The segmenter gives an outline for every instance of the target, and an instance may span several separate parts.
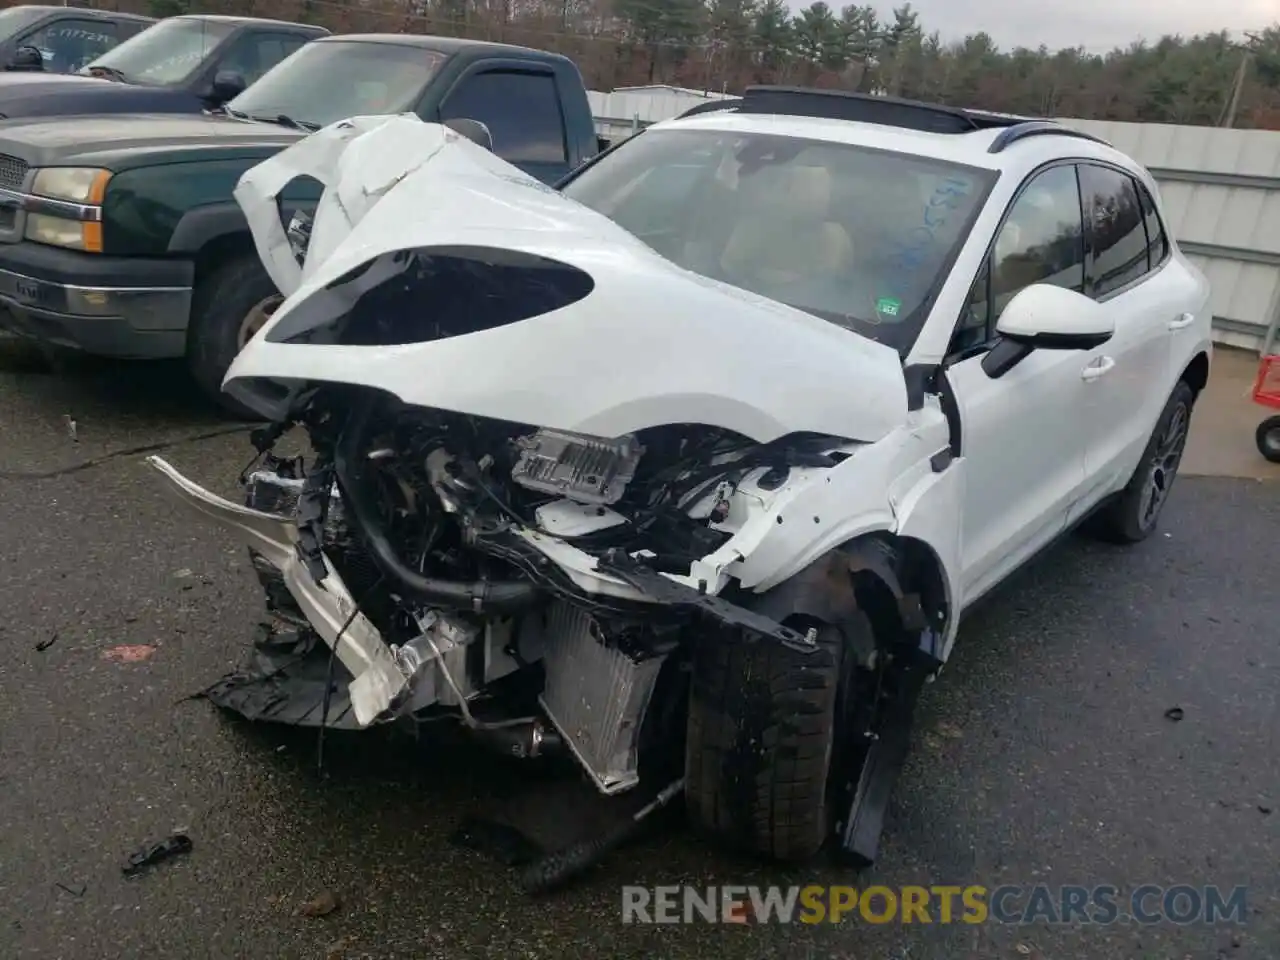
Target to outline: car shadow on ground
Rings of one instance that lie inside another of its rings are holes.
[[[166,421],[186,419],[196,422],[226,420],[213,403],[199,392],[181,360],[150,361],[103,358],[57,348],[47,348],[33,341],[0,335],[0,374],[22,375],[23,392],[82,411],[90,411],[102,419],[162,418]]]

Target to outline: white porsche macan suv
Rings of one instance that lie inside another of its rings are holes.
[[[341,717],[358,728],[405,716],[451,715],[481,735],[528,728],[528,755],[556,740],[603,793],[683,788],[693,824],[743,848],[781,859],[805,859],[830,842],[865,862],[874,857],[888,790],[904,754],[914,700],[949,657],[963,611],[1055,539],[1082,523],[1113,541],[1137,542],[1152,534],[1173,482],[1211,356],[1209,284],[1177,249],[1148,171],[1104,142],[1057,124],[860,95],[759,87],[653,126],[595,158],[551,191],[453,131],[409,118],[363,118],[324,129],[246,174],[236,192],[285,301],[233,364],[223,388],[277,422],[258,441],[267,458],[242,506],[208,493],[156,458],[181,501],[243,532],[295,645],[303,634],[343,677]],[[243,690],[223,704],[261,718],[325,724],[314,685],[273,672],[271,709]],[[305,252],[293,257],[274,204],[293,173],[314,175],[326,185]],[[307,430],[316,457],[309,469],[266,453],[273,438],[294,423]]]

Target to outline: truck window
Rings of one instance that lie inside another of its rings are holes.
[[[119,41],[118,28],[114,22],[103,20],[66,19],[55,20],[18,39],[17,44],[34,46],[41,51],[47,71],[61,73],[73,72],[115,47]]]
[[[94,64],[118,71],[127,81],[144,85],[167,86],[179,84],[201,68],[209,54],[234,31],[235,27],[226,22],[175,17],[155,24],[131,37]]]
[[[495,70],[469,76],[450,94],[441,109],[441,120],[468,118],[484,123],[492,134],[495,154],[512,163],[567,163],[564,123],[555,79],[551,74]]]
[[[269,70],[303,45],[304,39],[294,34],[249,32],[234,41],[220,60],[218,69],[233,71],[243,76],[247,85],[253,84]]]

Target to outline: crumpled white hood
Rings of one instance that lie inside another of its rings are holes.
[[[406,403],[609,437],[667,423],[700,423],[731,429],[762,442],[802,430],[873,442],[901,424],[906,415],[906,389],[897,352],[808,314],[686,271],[666,260],[605,217],[561,195],[443,126],[407,117],[365,117],[333,124],[245,173],[236,190],[265,266],[287,299],[236,359],[223,387],[247,402],[253,398],[237,389],[246,377],[357,383],[388,391]],[[362,293],[407,268],[392,257],[399,251],[470,246],[538,255],[581,269],[595,281],[593,291],[574,304],[513,324],[435,341],[397,346],[344,346],[267,342],[272,332],[314,328],[346,314]],[[312,175],[327,187],[316,215],[305,267],[295,263],[280,220],[275,196],[298,175]],[[343,275],[372,261],[370,269],[340,284]]]

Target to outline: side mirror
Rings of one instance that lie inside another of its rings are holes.
[[[1001,377],[1035,350],[1091,350],[1110,340],[1115,331],[1114,319],[1102,306],[1092,299],[1074,291],[1047,283],[1036,283],[1018,292],[1005,307],[996,328],[1001,339],[983,359],[982,368],[993,379]]]
[[[466,138],[492,152],[494,147],[491,133],[486,125],[478,121],[464,118],[445,120],[444,125]]]
[[[245,79],[240,73],[230,70],[220,70],[215,74],[211,91],[211,98],[220,104],[225,103],[233,99],[245,90],[247,86]]]
[[[7,69],[13,71],[44,71],[44,56],[38,48],[30,45],[23,45],[16,48],[14,55]]]

